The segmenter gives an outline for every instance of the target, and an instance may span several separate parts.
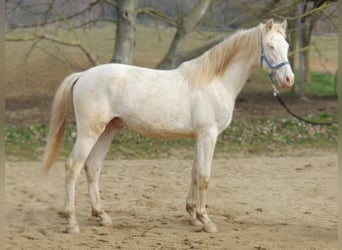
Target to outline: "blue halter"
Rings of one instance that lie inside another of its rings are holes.
[[[270,79],[272,82],[274,89],[277,82],[276,81],[273,77],[273,76],[279,68],[280,68],[290,63],[287,61],[285,61],[275,65],[272,65],[272,64],[269,60],[264,53],[264,50],[262,42],[262,36],[261,38],[261,54],[260,65],[262,66],[263,61],[265,61],[268,66],[271,70],[271,71],[268,75]]]

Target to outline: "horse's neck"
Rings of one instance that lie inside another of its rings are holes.
[[[230,93],[232,93],[234,98],[238,95],[248,79],[251,73],[253,68],[255,68],[254,58],[252,58],[248,60],[243,60],[241,59],[234,62],[227,68],[222,78],[222,81],[227,89],[229,89]]]
[[[178,70],[187,83],[189,84],[191,88],[201,88],[201,87],[212,83],[217,80],[221,80],[226,84],[230,84],[232,85],[227,87],[238,93],[250,75],[252,68],[258,65],[258,61],[260,57],[260,42],[261,28],[256,26],[256,28],[236,34],[232,37],[217,45],[199,57],[195,59],[185,62],[179,66]]]
[[[252,41],[256,43],[250,47],[257,47],[258,49],[245,50],[243,49],[239,50],[232,61],[228,66],[225,71],[222,77],[222,81],[226,87],[235,99],[237,95],[238,95],[248,79],[253,69],[259,65],[260,59],[260,55],[259,44],[260,42],[258,36]]]

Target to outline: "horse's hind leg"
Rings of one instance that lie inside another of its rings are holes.
[[[89,155],[99,136],[95,134],[91,133],[78,133],[78,135],[74,147],[73,151],[70,156],[66,163],[66,194],[64,215],[68,221],[68,225],[66,231],[68,233],[75,233],[79,232],[79,227],[75,215],[75,187],[77,178]]]
[[[104,226],[108,226],[112,224],[111,218],[106,214],[102,207],[99,189],[98,182],[104,159],[112,140],[114,135],[120,129],[114,122],[110,122],[107,126],[105,130],[101,135],[92,150],[88,159],[85,164],[85,168],[87,176],[89,192],[91,200],[92,208],[92,216],[96,217],[100,224]]]

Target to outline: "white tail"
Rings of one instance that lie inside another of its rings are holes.
[[[51,113],[49,133],[47,139],[43,160],[44,172],[47,173],[51,167],[54,161],[61,146],[63,140],[66,120],[68,111],[70,106],[72,90],[73,86],[81,75],[81,73],[74,73],[66,77],[57,90],[53,100]]]

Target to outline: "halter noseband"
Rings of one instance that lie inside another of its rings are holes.
[[[275,91],[278,92],[278,91],[276,88],[276,81],[273,77],[273,76],[279,68],[280,68],[290,63],[287,61],[285,61],[275,65],[272,65],[272,64],[266,56],[264,52],[264,50],[262,40],[262,36],[261,38],[261,52],[260,65],[262,66],[263,61],[265,61],[268,66],[271,70],[271,71],[268,75],[271,81],[272,81],[272,85]]]

